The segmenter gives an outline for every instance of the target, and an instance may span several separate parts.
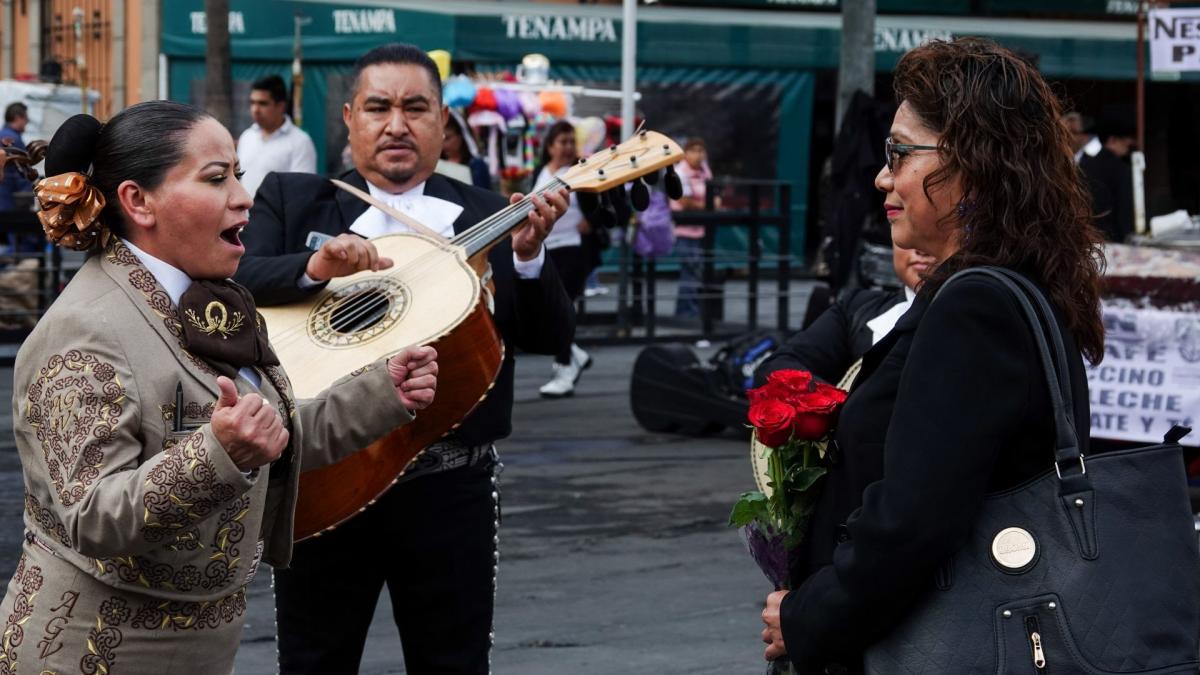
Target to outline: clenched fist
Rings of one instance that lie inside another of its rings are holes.
[[[407,347],[387,360],[387,366],[396,394],[403,405],[411,411],[423,409],[429,406],[433,401],[437,383],[438,366],[436,362],[437,353],[431,346]]]
[[[242,471],[249,471],[267,464],[279,458],[288,443],[289,433],[279,412],[258,394],[249,394],[239,398],[234,382],[223,375],[216,379],[220,392],[211,421],[211,430],[235,465]]]
[[[311,279],[321,282],[337,277],[343,277],[365,270],[377,271],[393,267],[393,262],[390,258],[380,257],[377,249],[371,242],[354,234],[344,233],[331,240],[325,242],[308,260],[306,272]]]

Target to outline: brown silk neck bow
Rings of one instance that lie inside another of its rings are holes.
[[[37,183],[34,190],[40,209],[38,216],[49,239],[61,246],[77,250],[88,250],[96,246],[98,241],[100,246],[106,245],[110,233],[97,218],[106,204],[103,194],[89,182],[86,175],[76,172],[69,172],[45,178]]]
[[[247,290],[230,281],[195,280],[180,299],[179,306],[182,322],[184,347],[207,362],[219,372],[233,379],[240,368],[256,366],[261,367],[279,365],[279,361],[270,345],[265,327],[259,319],[252,296]]]

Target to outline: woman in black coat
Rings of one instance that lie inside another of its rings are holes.
[[[764,611],[766,659],[787,658],[803,673],[859,672],[864,650],[901,622],[942,562],[964,545],[985,495],[1051,469],[1054,436],[1050,405],[1032,335],[1013,296],[995,281],[973,277],[942,286],[956,270],[990,264],[1019,271],[1038,284],[1049,298],[1066,343],[1077,428],[1088,429],[1089,416],[1082,356],[1095,363],[1103,356],[1103,329],[1099,313],[1100,237],[1091,222],[1089,199],[1075,167],[1057,98],[1033,66],[1011,52],[983,39],[932,42],[908,52],[897,66],[894,85],[899,105],[886,147],[886,164],[877,177],[896,246],[922,249],[941,261],[893,332],[865,354],[863,368],[842,411],[835,439],[839,458],[826,489],[862,490],[860,507],[808,549],[815,552],[789,590],[770,594]],[[853,471],[855,481],[835,480],[838,471]],[[818,510],[813,523],[830,518]]]

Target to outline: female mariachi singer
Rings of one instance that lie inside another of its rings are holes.
[[[238,182],[238,161],[232,137],[221,124],[198,109],[162,100],[133,105],[104,124],[85,114],[69,119],[50,142],[44,179],[36,188],[46,233],[57,244],[92,253],[22,347],[15,364],[14,425],[24,477],[26,538],[0,612],[6,621],[0,641],[0,673],[231,673],[246,606],[245,589],[262,561],[285,567],[291,556],[293,513],[300,471],[340,459],[332,449],[364,447],[431,403],[436,383],[435,353],[430,347],[410,348],[338,382],[311,401],[295,402],[247,291],[229,281],[244,251],[238,236],[253,200]]]

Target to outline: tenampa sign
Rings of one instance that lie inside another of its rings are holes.
[[[551,15],[525,15],[511,14],[502,16],[506,37],[510,39],[597,42],[617,42],[617,33],[615,24],[612,18]]]
[[[1156,71],[1200,71],[1200,7],[1192,9],[1163,9],[1151,10],[1149,14],[1149,31],[1151,54],[1151,70]]]

